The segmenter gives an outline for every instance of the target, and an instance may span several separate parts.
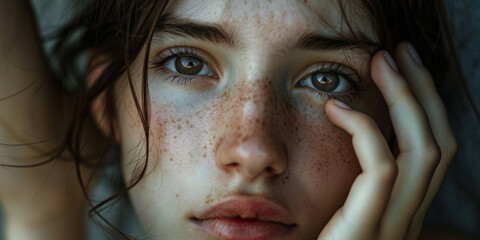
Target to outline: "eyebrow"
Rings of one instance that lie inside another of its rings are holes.
[[[182,19],[168,17],[163,21],[158,22],[155,28],[155,32],[156,36],[162,33],[166,33],[172,35],[203,40],[216,44],[220,44],[232,48],[238,48],[238,43],[235,39],[234,34],[215,24],[201,24]],[[294,46],[294,49],[317,50],[315,51],[328,50],[360,49],[364,50],[371,54],[372,54],[380,49],[382,45],[369,38],[368,36],[362,33],[353,33],[353,35],[343,36],[326,36],[315,33],[308,33],[301,36]]]
[[[230,33],[220,26],[212,24],[201,24],[185,20],[181,20],[174,18],[168,18],[163,21],[159,21],[155,27],[155,34],[165,33],[182,37],[186,37],[208,41],[215,44],[220,44],[225,45],[232,48],[236,48],[237,44],[234,40],[234,35]]]
[[[331,50],[354,49],[361,49],[366,51],[371,54],[375,53],[377,51],[381,48],[381,44],[371,39],[366,35],[362,33],[351,33],[354,35],[342,36],[341,35],[332,37],[314,33],[309,33],[300,37],[295,46],[295,48],[303,49],[308,50]]]

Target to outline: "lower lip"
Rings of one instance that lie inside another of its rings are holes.
[[[294,226],[271,222],[267,222],[254,219],[228,218],[212,218],[214,219],[200,220],[194,220],[195,225],[205,232],[217,238],[228,240],[260,240],[284,237],[290,234],[293,230]]]

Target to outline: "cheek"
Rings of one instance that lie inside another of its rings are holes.
[[[152,148],[151,152],[155,157],[158,166],[161,163],[162,167],[156,166],[154,171],[167,171],[164,169],[170,169],[181,175],[182,171],[186,170],[190,171],[195,168],[203,161],[204,163],[206,158],[211,156],[210,150],[213,143],[207,139],[211,131],[208,126],[207,120],[201,110],[195,111],[193,107],[183,106],[181,107],[172,103],[170,104],[152,102],[152,110],[150,135],[152,142]],[[179,109],[188,109],[188,111],[179,111]],[[168,172],[163,173],[168,175]]]
[[[185,106],[180,108],[178,104],[174,104],[164,99],[160,102],[154,98],[151,102],[150,135],[150,146],[148,167],[145,175],[139,183],[129,192],[130,198],[145,226],[154,227],[160,232],[168,232],[178,228],[181,224],[182,217],[180,209],[185,209],[185,203],[196,199],[194,187],[199,178],[204,173],[205,165],[214,165],[214,161],[205,160],[211,157],[211,146],[208,142],[209,130],[206,124],[208,120],[203,114],[199,114],[195,111],[179,111],[179,109],[193,109]],[[140,172],[131,169],[136,165],[135,159],[124,160],[124,172],[127,179],[133,179]],[[136,155],[143,156],[143,152],[136,151]],[[159,219],[165,223],[158,226]],[[137,120],[134,125],[139,125]]]
[[[312,186],[317,187],[328,183],[332,183],[332,180],[336,179],[340,176],[345,177],[347,176],[339,173],[358,173],[360,168],[351,141],[351,136],[344,131],[334,126],[326,119],[322,123],[317,126],[309,126],[302,128],[302,131],[295,137],[297,141],[296,148],[293,152],[298,156],[292,156],[292,159],[302,159],[298,161],[289,161],[302,169],[302,175],[307,176],[316,181],[312,181]]]
[[[294,116],[295,121],[291,123],[292,128],[287,128],[284,138],[288,140],[289,151],[292,156],[289,156],[289,167],[295,166],[295,168],[302,169],[302,175],[316,180],[310,184],[317,187],[326,183],[333,183],[331,181],[340,177],[347,178],[360,172],[360,167],[353,148],[352,142],[352,138],[347,132],[332,124],[328,118],[324,110],[324,104],[317,103],[309,97],[297,96],[296,98],[301,100],[302,103],[308,103],[301,106],[297,104],[295,110],[289,114]],[[351,173],[347,175],[338,174],[340,173]],[[340,181],[340,183],[347,182],[349,181]]]
[[[341,129],[335,126],[329,121],[322,108],[318,113],[311,115],[304,115],[298,116],[294,129],[295,133],[288,144],[289,159],[288,172],[289,178],[292,185],[299,196],[304,196],[302,206],[304,207],[298,211],[305,213],[304,219],[316,220],[304,223],[312,229],[321,229],[327,222],[335,212],[339,208],[343,205],[352,184],[355,179],[361,171],[357,158],[352,145],[352,137],[347,133]],[[311,222],[316,222],[313,226]]]
[[[214,155],[215,133],[210,113],[210,108],[205,104],[201,104],[193,105],[179,101],[172,102],[166,99],[152,100],[152,109],[150,134],[151,148],[150,152],[153,164],[149,170],[156,176],[163,179],[161,182],[156,180],[146,180],[158,185],[159,188],[171,184],[175,185],[188,192],[188,183],[195,182],[211,175],[210,170],[215,167]]]

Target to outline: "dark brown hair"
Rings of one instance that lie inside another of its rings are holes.
[[[106,94],[107,103],[106,114],[111,122],[115,117],[115,110],[113,106],[113,87],[116,80],[123,74],[127,73],[130,88],[133,95],[135,104],[144,129],[146,149],[149,149],[149,124],[147,75],[150,43],[156,26],[167,16],[166,10],[171,1],[165,0],[152,0],[148,1],[132,0],[100,0],[90,2],[66,25],[58,33],[59,41],[55,48],[55,60],[59,65],[57,72],[59,79],[68,79],[73,74],[75,78],[73,94],[76,98],[71,125],[67,133],[62,151],[68,150],[78,166],[83,164],[101,168],[102,164],[93,164],[85,160],[81,153],[79,145],[83,124],[89,116],[91,103],[102,94]],[[447,81],[454,81],[446,77],[449,70],[460,73],[448,27],[443,1],[437,0],[359,0],[353,5],[365,9],[371,16],[377,36],[381,43],[380,47],[394,53],[395,46],[403,41],[409,41],[416,47],[425,65],[431,71],[438,89]],[[128,190],[137,184],[144,175],[148,161],[148,151],[146,151],[145,159],[138,175],[120,192],[94,206],[89,199],[79,172],[78,176],[91,207],[90,215],[96,215],[102,220],[99,224],[127,239],[131,238],[110,224],[101,214],[104,205],[119,197],[124,196]],[[144,61],[141,95],[137,97],[130,71],[130,65],[139,57]],[[102,57],[103,61],[83,71],[78,71],[74,61],[86,52],[92,53],[91,59]],[[88,88],[85,80],[87,73],[100,66],[105,68],[100,77]],[[108,136],[111,145],[115,145],[114,136]],[[146,45],[147,50],[144,56],[138,55]],[[341,4],[344,14],[349,6]],[[473,105],[469,92],[465,94]],[[465,85],[464,79],[460,77],[461,84]],[[474,106],[475,114],[479,116],[478,111]]]

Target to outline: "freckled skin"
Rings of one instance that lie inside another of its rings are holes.
[[[361,170],[351,143],[351,136],[331,123],[324,112],[325,99],[314,95],[303,89],[296,89],[292,80],[305,65],[299,64],[307,57],[297,53],[288,53],[284,49],[306,31],[329,31],[319,19],[320,14],[333,22],[339,22],[339,10],[329,1],[224,1],[186,1],[181,1],[175,10],[194,21],[222,24],[232,31],[238,31],[240,50],[234,50],[191,43],[196,47],[214,51],[210,55],[219,56],[227,61],[220,63],[224,74],[216,82],[206,83],[199,79],[183,85],[173,83],[154,71],[149,72],[150,94],[150,157],[146,175],[138,185],[129,192],[132,202],[149,235],[163,239],[210,239],[204,233],[194,230],[189,224],[189,218],[230,196],[236,194],[264,196],[281,204],[290,210],[298,227],[288,239],[315,239],[329,219],[345,200],[352,183]],[[122,163],[127,182],[135,178],[136,169],[142,166],[145,148],[143,129],[124,76],[116,86],[117,108],[123,156]],[[347,104],[370,115],[377,121],[388,119],[388,112],[377,88],[371,87],[360,95],[360,100]],[[315,61],[334,60],[343,57],[338,53],[326,53],[315,57]],[[152,44],[152,52],[175,46],[175,42]],[[141,73],[141,57],[133,66],[132,72]],[[136,74],[134,84],[141,85],[140,75]],[[382,127],[387,137],[390,127],[386,124]],[[189,44],[189,40],[181,39],[181,43]],[[208,8],[201,8],[202,4],[208,4]]]

